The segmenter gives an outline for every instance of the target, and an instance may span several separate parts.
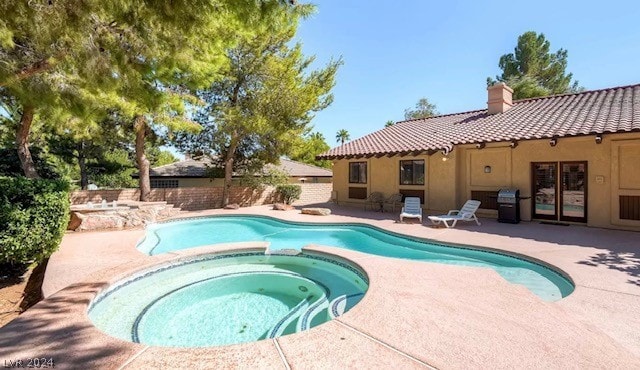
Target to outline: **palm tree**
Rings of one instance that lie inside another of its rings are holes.
[[[311,138],[309,139],[320,141],[325,141],[325,139],[322,133],[318,132],[314,132],[316,133],[312,133],[309,137]]]
[[[345,142],[346,141],[350,140],[350,136],[347,130],[343,129],[342,129],[337,132],[336,137],[337,142],[340,142],[342,146]]]

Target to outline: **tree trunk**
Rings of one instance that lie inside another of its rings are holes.
[[[17,152],[21,165],[25,177],[35,179],[40,178],[35,167],[29,148],[29,139],[30,129],[33,122],[34,114],[34,108],[32,107],[25,106],[21,117],[19,125],[16,131],[16,138]]]
[[[136,155],[136,160],[138,165],[139,175],[140,201],[146,202],[149,201],[150,191],[150,163],[145,154],[145,142],[147,126],[146,119],[142,116],[137,116],[134,120],[134,128],[136,135],[135,145]]]
[[[88,187],[88,175],[87,170],[85,153],[84,149],[85,147],[85,143],[83,139],[78,146],[78,163],[80,171],[81,181],[80,179],[81,189],[86,191]]]
[[[232,185],[233,167],[235,154],[237,147],[236,140],[232,139],[226,155],[224,164],[225,174],[223,190],[222,201],[222,206],[223,208],[229,204],[230,191]]]

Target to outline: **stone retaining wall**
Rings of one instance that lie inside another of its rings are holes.
[[[151,189],[150,201],[164,201],[182,209],[191,211],[216,208],[220,208],[222,203],[222,187],[188,187],[182,188]],[[117,201],[138,201],[140,194],[139,189],[114,189],[110,190],[83,190],[71,192],[71,204],[84,204],[88,202],[99,203],[104,199],[108,202]],[[276,202],[275,188],[270,187],[261,192],[257,192],[245,187],[232,187],[230,195],[230,203],[236,203],[242,206],[269,204]],[[305,183],[301,185],[302,189],[301,199],[293,204],[298,205],[304,205],[326,203],[331,199],[332,183]]]

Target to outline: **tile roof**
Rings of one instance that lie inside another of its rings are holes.
[[[640,131],[640,84],[578,93],[520,100],[515,102],[512,108],[502,113],[489,115],[486,109],[399,122],[394,125],[372,133],[321,154],[318,158],[327,159],[413,152],[431,152],[453,147],[458,144],[479,143],[549,138],[620,132]]]
[[[150,170],[150,177],[171,177],[194,178],[206,177],[207,166],[211,166],[211,159],[204,157],[196,159],[189,159],[158,167],[154,168]],[[266,165],[273,166],[282,170],[287,173],[292,177],[332,177],[333,175],[331,170],[286,159],[280,159],[279,165]]]

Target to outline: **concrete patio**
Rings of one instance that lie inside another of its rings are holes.
[[[371,212],[332,206],[332,216],[303,215],[298,211],[273,211],[266,206],[237,209],[191,212],[187,216],[227,214],[259,214],[293,221],[316,222],[361,222],[396,232],[445,242],[481,246],[529,256],[557,267],[570,276],[577,287],[572,294],[557,302],[545,302],[523,287],[508,283],[491,269],[452,266],[387,258],[326,246],[311,246],[307,248],[345,257],[360,265],[370,277],[370,288],[363,300],[349,312],[337,319],[305,332],[258,342],[200,349],[151,347],[115,339],[94,328],[86,314],[87,304],[101,289],[136,270],[180,257],[235,248],[263,248],[265,243],[242,243],[199,248],[150,257],[137,251],[134,244],[144,236],[144,229],[66,234],[60,249],[50,260],[43,286],[46,299],[0,330],[0,361],[37,357],[54,358],[56,368],[147,368],[170,367],[210,368],[326,368],[330,367],[401,368],[425,367],[446,368],[640,368],[640,251],[640,233],[571,226],[542,225],[537,223],[501,224],[489,219],[481,219],[483,224],[463,223],[454,229],[434,228],[415,223],[396,224],[396,214]]]

